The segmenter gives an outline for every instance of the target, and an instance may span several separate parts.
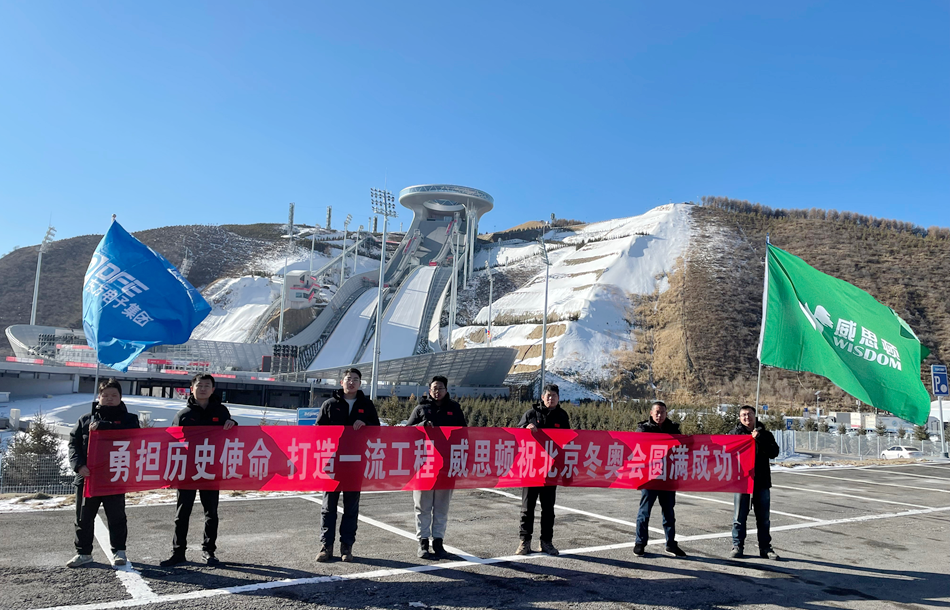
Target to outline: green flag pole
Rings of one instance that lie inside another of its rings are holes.
[[[760,342],[761,340],[761,333],[764,332],[767,301],[768,275],[768,246],[770,243],[770,234],[767,232],[766,239],[767,248],[766,253],[763,294],[763,314],[762,329],[760,332]],[[761,374],[762,370],[761,353],[759,353],[759,364],[758,368],[755,407],[757,413],[760,400]]]

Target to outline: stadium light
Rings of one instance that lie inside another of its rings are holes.
[[[382,302],[385,273],[386,239],[387,225],[389,217],[397,217],[395,206],[395,198],[389,190],[371,188],[371,205],[374,213],[383,215],[384,219],[381,244],[380,265],[376,318],[376,330],[374,336],[374,345],[371,396],[372,401],[377,398],[378,371],[379,366],[382,312]]]
[[[56,229],[50,225],[39,247],[34,287],[33,300],[31,312],[30,325],[35,325],[36,317],[38,294],[42,256],[48,249],[50,243],[52,243]]]

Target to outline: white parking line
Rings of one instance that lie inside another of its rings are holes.
[[[555,508],[557,509],[584,515],[603,520],[628,526],[636,529],[636,522],[633,522],[614,518],[557,504],[555,504]],[[494,493],[521,501],[521,496],[502,491],[498,489],[488,488],[479,488],[479,490]],[[664,530],[653,527],[648,527],[649,531],[660,534],[664,534]]]
[[[415,541],[419,541],[414,533],[408,532],[374,519],[362,515],[358,515],[358,520],[403,537]],[[445,549],[452,553],[461,557],[466,561],[474,563],[483,563],[484,559],[472,555],[452,546],[445,545]],[[315,503],[322,503],[322,498],[318,498],[311,496],[301,496],[301,498]]]
[[[722,500],[678,492],[677,496],[716,503],[729,505],[734,507],[734,501]],[[799,519],[809,521],[818,522],[822,521],[822,519],[773,510],[770,510],[770,514],[775,514]]]
[[[839,493],[813,489],[799,487],[779,485],[773,485],[773,488],[786,489],[798,491],[843,497],[851,499],[890,504],[926,509],[926,506],[903,502],[898,502],[858,496],[851,494]]]
[[[127,562],[124,566],[117,566],[113,565],[116,575],[126,590],[133,599],[149,599],[157,597],[139,572],[135,571],[131,562]],[[95,538],[111,564],[113,556],[111,550],[111,544],[107,527],[99,515],[97,514],[94,528]]]
[[[209,590],[202,590],[143,599],[131,599],[89,604],[50,607],[39,610],[104,610],[192,600],[290,587],[335,582],[373,579],[415,573],[458,569],[474,564],[462,561],[366,572],[353,574],[282,580]],[[771,528],[772,532],[830,526],[835,525],[914,516],[950,511],[950,506],[877,515],[870,515],[782,526]],[[582,555],[634,547],[634,542],[564,550],[560,556]],[[534,554],[525,556],[506,556],[482,560],[481,565],[530,561],[534,559],[560,559],[541,554]],[[682,537],[683,542],[724,538],[731,538],[731,531]],[[659,540],[653,544],[660,544]]]
[[[874,472],[896,476],[905,476],[926,479],[943,481],[949,483],[950,483],[950,478],[924,475],[902,471],[898,472],[889,472],[888,470],[876,469],[868,469],[869,472]]]
[[[797,473],[801,476],[806,476],[831,479],[837,481],[845,481],[871,485],[885,486],[941,493],[950,493],[950,490],[946,490],[923,487],[904,485],[893,483],[876,482],[857,479],[853,479],[834,476],[816,474],[812,473]]]

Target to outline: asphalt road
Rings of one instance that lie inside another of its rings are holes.
[[[678,559],[663,553],[659,505],[654,508],[652,539],[644,558],[633,555],[634,524],[639,492],[559,488],[555,541],[562,556],[516,556],[520,489],[456,491],[445,543],[456,551],[455,557],[435,562],[416,559],[411,495],[406,492],[363,494],[354,563],[317,564],[320,495],[222,501],[218,555],[224,563],[213,569],[200,562],[201,510],[195,506],[188,565],[163,569],[157,564],[171,552],[173,505],[128,507],[130,569],[112,569],[98,544],[93,567],[69,569],[62,566],[72,555],[72,510],[0,514],[0,608],[226,608],[230,610],[302,608],[727,608],[950,608],[950,463],[927,463],[773,472],[772,533],[781,561],[752,558],[730,560],[732,499],[728,494],[677,494],[677,539],[690,556]],[[746,551],[755,553],[754,533],[750,533]]]

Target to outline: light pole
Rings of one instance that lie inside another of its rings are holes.
[[[458,239],[459,233],[458,228],[459,218],[459,214],[456,212],[453,224],[453,230],[451,238],[453,257],[453,272],[450,299],[450,310],[446,351],[452,350],[452,332],[455,324],[457,301],[458,263]]]
[[[353,275],[356,273],[358,253],[358,247],[361,240],[361,235],[364,229],[364,225],[359,225],[358,229],[356,232],[357,234],[355,239],[353,255],[353,259],[351,275]]]
[[[543,227],[539,240],[541,246],[543,259],[545,266],[545,284],[544,305],[542,325],[542,342],[541,371],[539,395],[539,399],[544,386],[545,369],[546,359],[546,340],[547,322],[548,300],[549,274],[550,262],[543,237],[544,233]]]
[[[50,225],[39,247],[34,286],[33,300],[31,312],[30,325],[35,325],[37,306],[39,284],[42,256],[47,250],[57,230]]]
[[[488,316],[488,324],[487,329],[488,339],[487,343],[488,347],[491,347],[492,335],[491,329],[492,323],[492,311],[493,289],[493,274],[490,267],[490,261],[486,259],[486,270],[488,274],[490,287],[489,295]]]
[[[311,237],[311,251],[308,270],[308,282],[312,275],[312,265],[314,252],[315,238],[315,234],[317,227],[316,223],[313,230]]]
[[[816,422],[818,417],[820,417],[820,413],[819,400],[821,391],[820,390],[815,392],[816,400]]]
[[[348,214],[345,219],[344,224],[344,236],[341,259],[341,272],[339,286],[341,289],[344,282],[346,250],[347,229],[349,224],[352,220],[352,215]]]
[[[379,280],[376,319],[376,328],[374,336],[373,368],[372,375],[371,399],[375,400],[377,396],[378,372],[380,353],[380,342],[382,329],[381,325],[382,317],[382,302],[385,273],[386,237],[388,218],[397,216],[395,206],[394,197],[390,191],[371,188],[371,205],[375,214],[382,214],[384,218],[381,247]]]
[[[295,203],[291,202],[289,205],[289,216],[288,225],[289,229],[288,242],[288,247],[285,253],[285,262],[281,295],[278,336],[276,342],[279,344],[283,337],[283,327],[285,303],[285,297],[287,290],[287,280],[289,260],[289,255],[290,251],[293,246],[293,233],[294,213]]]

